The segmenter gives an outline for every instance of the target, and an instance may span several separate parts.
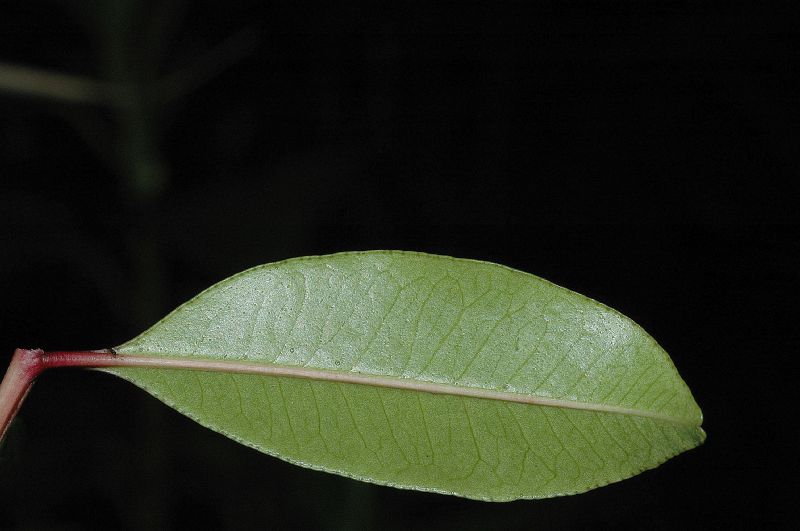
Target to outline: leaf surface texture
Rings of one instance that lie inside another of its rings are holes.
[[[704,441],[701,411],[666,353],[644,330],[623,315],[595,301],[527,273],[490,263],[401,251],[374,251],[292,259],[253,268],[216,284],[183,305],[141,335],[116,349],[118,354],[228,361],[232,371],[143,368],[104,369],[132,382],[203,425],[264,452],[298,464],[376,483],[496,501],[577,493],[632,476]],[[306,370],[302,375],[244,374],[235,371],[237,364]],[[340,374],[357,381],[335,381]]]

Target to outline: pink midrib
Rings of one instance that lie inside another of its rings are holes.
[[[111,350],[64,352],[45,352],[39,349],[16,349],[8,370],[0,384],[0,441],[4,435],[36,378],[44,370],[54,368],[79,367],[100,369],[107,368],[145,368],[173,370],[190,370],[276,376],[371,386],[382,388],[404,390],[551,407],[637,416],[699,429],[699,422],[667,415],[657,412],[613,405],[554,398],[542,396],[397,377],[390,377],[351,372],[233,360],[216,360],[136,354],[118,354]]]
[[[136,354],[113,354],[104,351],[95,353],[87,352],[70,353],[66,352],[45,353],[44,363],[47,367],[74,366],[97,368],[147,368],[177,370],[190,370],[276,376],[363,385],[378,387],[510,402],[534,405],[637,416],[659,420],[675,424],[697,426],[692,421],[652,411],[607,404],[586,402],[466,386],[397,377],[390,377],[360,373],[232,360],[193,359],[185,357],[170,357]]]

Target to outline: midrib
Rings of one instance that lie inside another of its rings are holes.
[[[305,367],[289,366],[233,360],[192,359],[184,357],[170,357],[136,354],[117,354],[109,364],[100,362],[92,365],[97,368],[110,367],[150,368],[266,375],[363,385],[385,388],[415,391],[543,406],[645,417],[675,424],[695,426],[694,422],[652,411],[630,408],[614,405],[553,398],[541,396],[419,380],[407,378],[391,377]]]

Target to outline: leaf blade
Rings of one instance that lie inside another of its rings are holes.
[[[541,497],[577,492],[626,477],[703,442],[700,410],[666,354],[650,336],[624,316],[592,300],[528,274],[489,263],[414,253],[377,251],[295,259],[253,268],[213,286],[116,351],[121,354],[250,362],[417,382],[432,386],[479,390],[478,396],[425,392],[381,386],[271,376],[173,371],[168,376],[152,369],[111,369],[202,424],[267,453],[316,468],[374,482],[493,500]],[[587,411],[502,400],[505,394],[652,412],[650,417],[611,411]],[[309,425],[317,435],[300,444],[291,444]],[[608,463],[596,456],[628,454],[627,461]],[[536,456],[547,444],[561,448],[560,453]],[[496,393],[502,398],[488,398],[479,394]],[[377,437],[368,444],[364,434]]]

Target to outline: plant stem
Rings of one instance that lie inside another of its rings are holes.
[[[42,372],[41,359],[42,350],[35,350],[17,349],[13,356],[9,367],[0,385],[0,442],[3,438],[10,424],[29,391],[36,377]]]
[[[115,356],[112,352],[106,350],[63,353],[47,353],[40,349],[24,349],[20,348],[15,350],[9,367],[0,385],[0,441],[2,441],[11,423],[37,377],[45,370],[49,368],[73,366],[80,367],[99,367],[106,366]]]
[[[59,73],[27,66],[17,65],[0,62],[0,92],[6,92],[82,104],[103,104],[115,107],[125,107],[128,103],[127,89],[123,85],[108,83],[81,76]]]

